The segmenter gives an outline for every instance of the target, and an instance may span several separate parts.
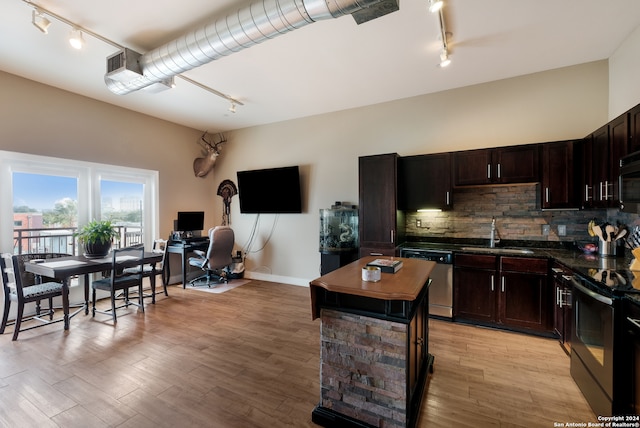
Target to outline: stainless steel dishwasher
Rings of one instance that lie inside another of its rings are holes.
[[[430,277],[432,281],[429,291],[429,315],[439,317],[452,319],[453,290],[453,268],[452,264],[453,260],[451,251],[413,248],[403,248],[399,251],[401,257],[420,259],[437,262],[433,270]]]

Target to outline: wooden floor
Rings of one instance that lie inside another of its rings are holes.
[[[120,310],[117,326],[113,327],[108,317],[98,314],[94,320],[81,314],[72,319],[70,332],[63,332],[60,324],[21,333],[17,342],[11,342],[11,330],[0,337],[0,427],[269,427],[312,427],[311,412],[319,399],[319,320],[310,321],[309,288],[258,281],[251,282],[222,294],[212,294],[176,286],[169,287],[170,297],[159,296],[156,305],[147,305],[145,315],[133,309]],[[422,406],[419,427],[485,427],[492,426],[553,427],[554,422],[595,422],[595,417],[569,375],[569,359],[555,341],[443,322],[430,319],[430,348],[435,357],[435,370]]]

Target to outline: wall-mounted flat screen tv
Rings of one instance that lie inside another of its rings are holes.
[[[187,232],[200,231],[204,229],[204,212],[178,212],[177,215],[176,230],[183,232]]]
[[[237,172],[239,200],[241,213],[302,213],[302,206],[299,166],[291,166],[278,168],[242,171]]]

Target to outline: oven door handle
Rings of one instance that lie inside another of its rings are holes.
[[[629,322],[638,329],[640,329],[640,324],[639,320],[634,319],[629,317],[627,317],[627,321]]]
[[[601,295],[586,288],[576,280],[572,279],[573,286],[578,290],[590,297],[602,303],[606,304],[610,306],[613,305],[613,300],[610,298]]]

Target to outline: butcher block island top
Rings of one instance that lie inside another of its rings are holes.
[[[403,267],[395,273],[382,273],[380,282],[370,282],[362,280],[362,268],[374,260],[386,257],[374,256],[367,256],[320,277],[310,282],[312,305],[312,313],[313,319],[318,318],[319,314],[316,309],[316,297],[315,288],[319,287],[330,292],[383,300],[415,301],[427,282],[436,262],[415,259],[395,257],[386,259],[399,260],[403,262]]]
[[[403,267],[394,273],[382,273],[379,282],[362,281],[362,269],[370,262],[380,257],[364,257],[310,282],[310,289],[313,319],[321,318],[320,373],[321,386],[320,401],[312,413],[312,422],[325,427],[358,428],[368,427],[415,428],[429,373],[433,371],[434,357],[428,351],[428,298],[431,273],[436,262],[406,258],[393,258],[403,262]]]

